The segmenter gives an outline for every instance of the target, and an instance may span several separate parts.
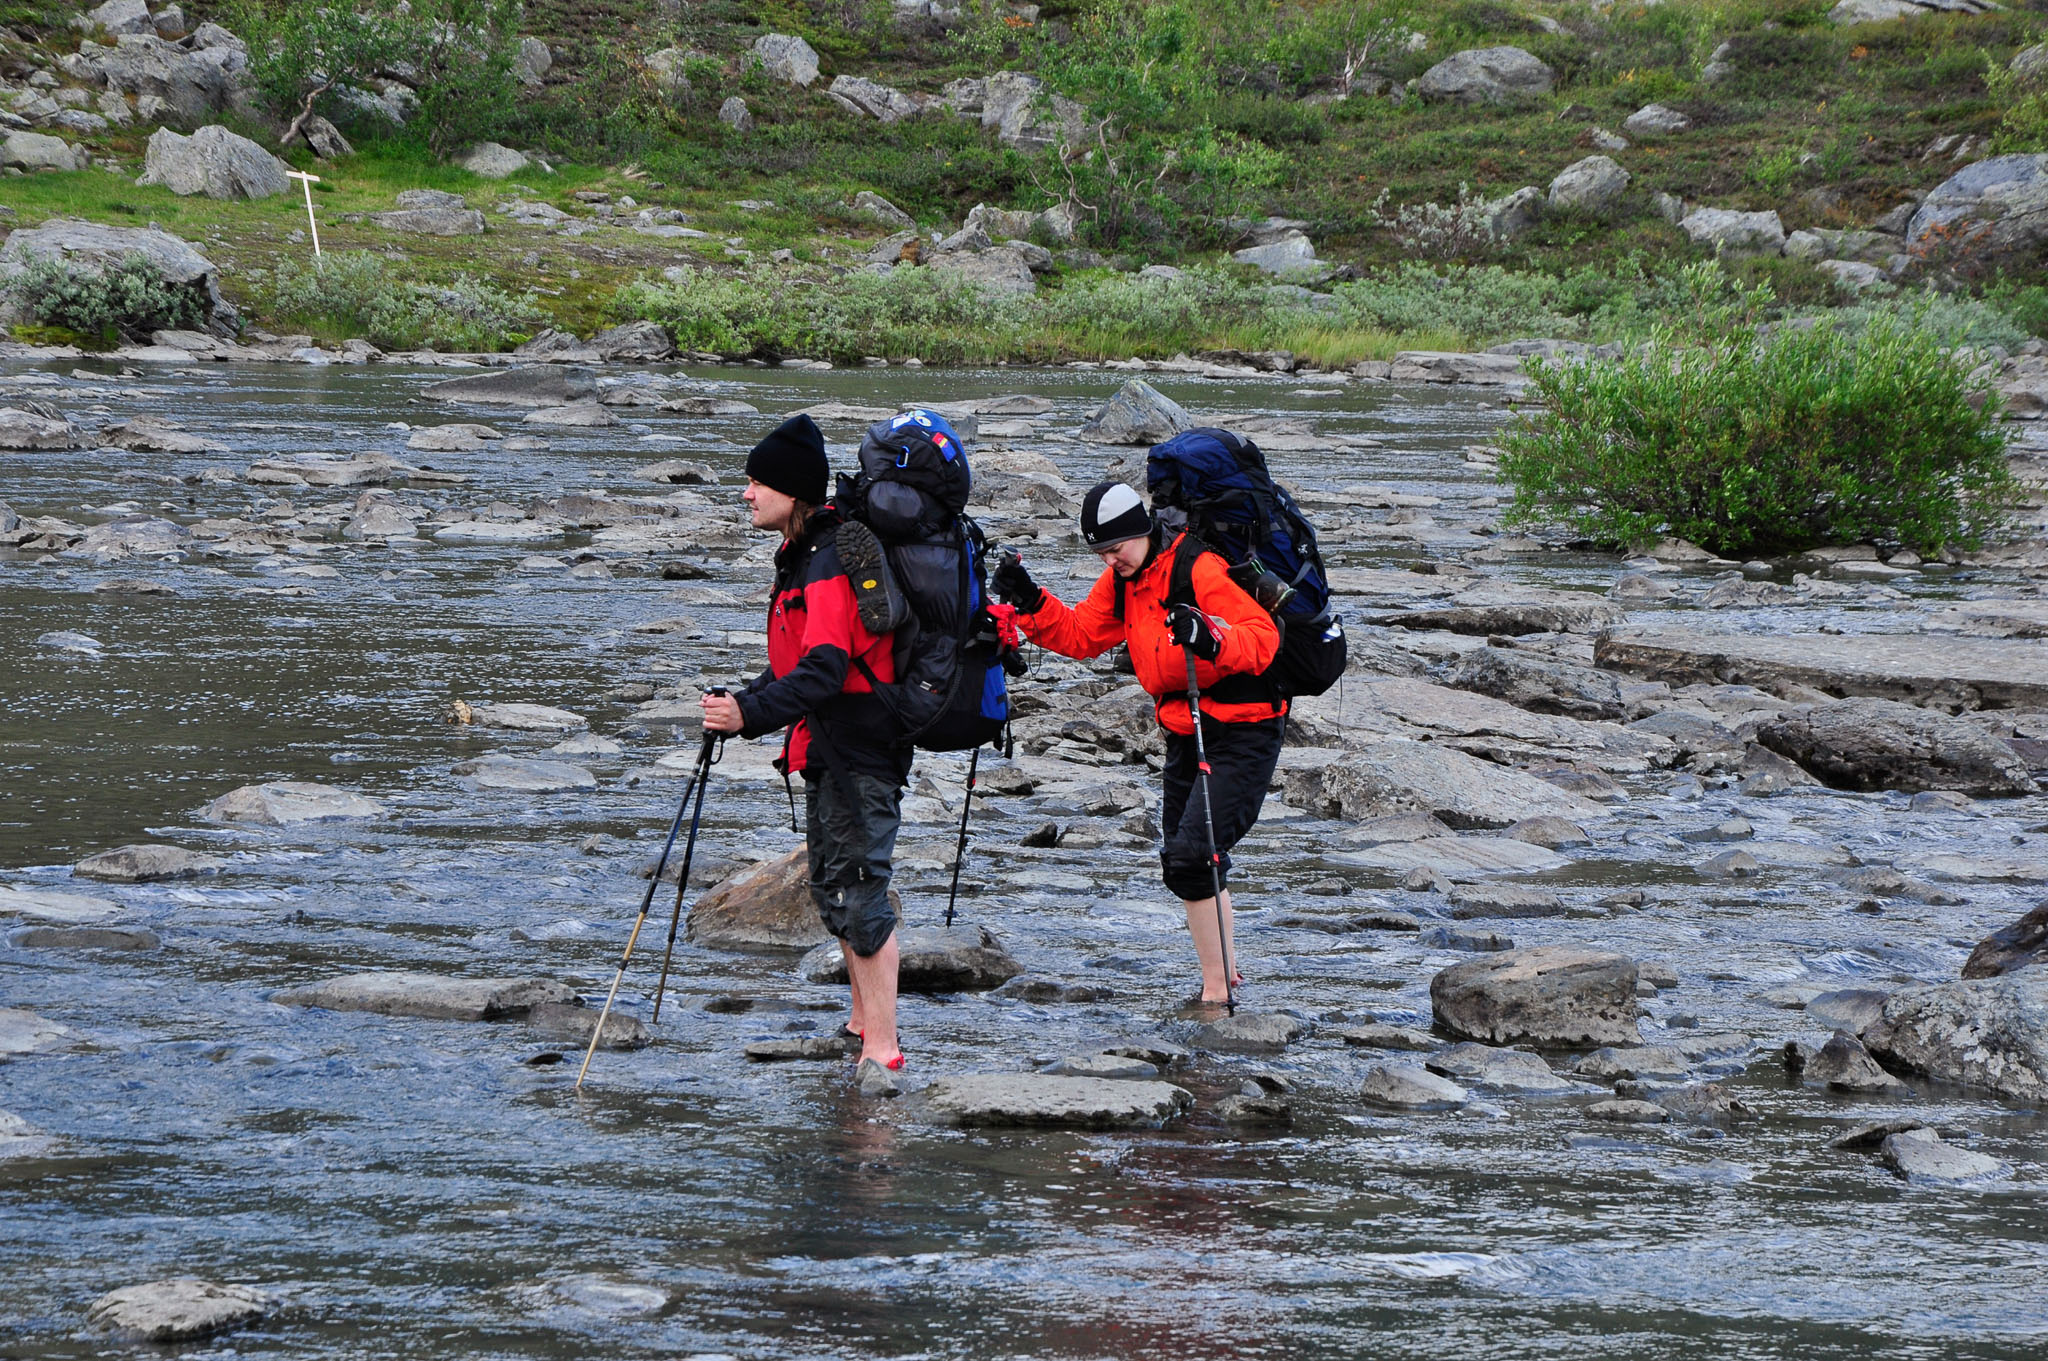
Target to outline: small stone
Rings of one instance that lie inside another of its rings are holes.
[[[1623,1099],[1610,1099],[1587,1106],[1585,1113],[1588,1118],[1604,1122],[1648,1124],[1669,1122],[1671,1114],[1661,1106],[1647,1101]]]
[[[1947,1144],[1933,1130],[1917,1129],[1887,1136],[1881,1145],[1880,1159],[1913,1186],[1966,1187],[2010,1180],[2014,1172],[2009,1166],[1991,1157]]]
[[[587,1047],[597,1027],[601,1010],[553,1002],[534,1004],[527,1012],[524,1020],[529,1028],[544,1039],[566,1041]],[[617,1051],[630,1051],[644,1048],[652,1043],[652,1033],[637,1019],[614,1010],[604,1018],[600,1048]]]
[[[8,939],[13,947],[23,949],[150,950],[161,948],[161,939],[155,932],[144,928],[49,926],[35,926],[14,932]]]
[[[1831,1150],[1844,1151],[1869,1151],[1879,1148],[1889,1135],[1928,1128],[1924,1121],[1910,1116],[1893,1119],[1863,1123],[1828,1141],[1826,1147]]]
[[[1283,1097],[1269,1093],[1235,1093],[1216,1104],[1215,1113],[1220,1120],[1232,1124],[1284,1127],[1292,1123],[1292,1105]]]
[[[1426,1111],[1451,1109],[1466,1104],[1472,1096],[1465,1088],[1418,1065],[1408,1064],[1377,1065],[1368,1072],[1361,1089],[1361,1098],[1371,1104],[1406,1110]]]
[[[72,869],[76,877],[113,882],[151,882],[187,878],[216,873],[225,867],[226,862],[217,857],[173,846],[156,844],[132,844],[97,853],[78,862]]]
[[[1278,1013],[1241,1012],[1233,1016],[1226,1016],[1203,1027],[1195,1036],[1197,1046],[1220,1052],[1275,1052],[1307,1034],[1311,1027],[1296,1018]]]
[[[1427,1032],[1411,1028],[1378,1023],[1370,1023],[1339,1031],[1337,1036],[1349,1046],[1419,1052],[1430,1052],[1442,1047],[1442,1042]]]
[[[1473,952],[1500,952],[1515,949],[1515,944],[1511,938],[1495,932],[1443,926],[1436,926],[1419,933],[1417,943],[1423,947]]]
[[[777,1062],[803,1060],[834,1060],[853,1056],[859,1052],[861,1042],[858,1037],[842,1034],[825,1036],[801,1036],[758,1041],[747,1044],[743,1051],[745,1058],[755,1062]]]
[[[1746,851],[1733,850],[1720,853],[1701,863],[1697,871],[1701,876],[1715,878],[1748,878],[1757,876],[1761,870],[1761,864]]]
[[[1155,1064],[1107,1052],[1086,1055],[1068,1056],[1041,1070],[1048,1074],[1053,1075],[1110,1079],[1157,1079],[1161,1072]]]

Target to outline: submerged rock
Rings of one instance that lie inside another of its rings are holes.
[[[215,821],[245,822],[259,825],[282,826],[314,821],[383,817],[387,810],[380,802],[342,790],[311,782],[281,781],[240,787],[206,805],[200,816]]]
[[[1586,1056],[1573,1066],[1573,1071],[1579,1075],[1605,1081],[1628,1079],[1670,1080],[1685,1076],[1693,1066],[1685,1054],[1670,1046],[1604,1047]]]
[[[801,1060],[833,1060],[855,1056],[859,1051],[862,1043],[858,1037],[842,1034],[783,1037],[753,1042],[743,1048],[744,1057],[755,1062],[779,1062]]]
[[[1158,1126],[1192,1109],[1194,1097],[1184,1089],[1164,1081],[992,1073],[938,1079],[926,1089],[925,1098],[934,1117],[957,1126],[1104,1129]]]
[[[28,887],[0,885],[0,915],[12,915],[39,921],[68,925],[95,923],[119,916],[122,910],[116,902],[101,897]]]
[[[9,936],[9,943],[16,949],[152,950],[161,947],[161,940],[155,932],[144,928],[56,926],[35,926],[16,931]]]
[[[569,366],[540,365],[519,367],[445,380],[428,386],[422,395],[436,400],[542,408],[559,406],[596,396],[595,378],[588,370]]]
[[[1415,812],[1429,813],[1457,828],[1501,828],[1530,817],[1552,815],[1575,820],[1602,816],[1601,807],[1535,777],[1436,744],[1406,740],[1389,740],[1349,753],[1325,765],[1289,770],[1282,780],[1286,802],[1320,814],[1351,819]]]
[[[498,756],[486,756],[455,764],[451,773],[476,788],[542,793],[594,789],[599,781],[589,769],[569,763]]]
[[[127,1340],[157,1343],[181,1342],[210,1336],[254,1322],[268,1312],[272,1303],[266,1294],[247,1286],[217,1283],[188,1277],[164,1280],[120,1288],[99,1297],[87,1310],[88,1321]]]
[[[1442,1047],[1442,1043],[1427,1032],[1410,1028],[1374,1022],[1338,1031],[1338,1037],[1348,1045],[1361,1047],[1419,1052],[1428,1052]]]
[[[1158,1066],[1140,1059],[1105,1052],[1065,1057],[1041,1070],[1047,1075],[1086,1077],[1123,1080],[1158,1078],[1160,1071]]]
[[[433,1019],[481,1021],[523,1017],[542,1004],[572,1004],[577,995],[565,982],[535,977],[504,979],[465,978],[412,972],[373,972],[350,975],[277,992],[270,999],[282,1005]]]
[[[81,1048],[84,1042],[83,1037],[68,1027],[47,1020],[26,1009],[16,1008],[0,1008],[0,1056],[52,1053]]]
[[[897,934],[900,955],[899,990],[913,993],[937,993],[990,990],[1023,972],[1023,968],[985,927],[961,925],[949,929],[927,928],[902,929]],[[846,967],[839,943],[831,942],[811,950],[799,964],[799,974],[809,982],[821,984],[846,983]]]
[[[1591,1104],[1584,1112],[1589,1119],[1617,1123],[1664,1123],[1670,1120],[1672,1114],[1660,1105],[1639,1099],[1610,1099]]]
[[[2025,969],[1997,977],[1902,989],[1887,999],[1881,1018],[1867,1029],[1862,1040],[1872,1055],[1889,1066],[1942,1081],[1984,1088],[2018,1101],[2048,1101],[2048,970]]]
[[[600,1010],[556,1002],[541,1002],[530,1006],[525,1015],[526,1025],[542,1038],[587,1045],[597,1027]],[[615,1010],[604,1018],[600,1048],[617,1051],[639,1050],[652,1043],[652,1034],[643,1022]]]
[[[132,844],[101,852],[83,859],[72,868],[76,877],[115,882],[149,882],[187,878],[216,873],[225,867],[226,862],[218,857],[163,844]]]
[[[1466,1042],[1438,1050],[1422,1061],[1428,1070],[1491,1094],[1550,1095],[1583,1090],[1581,1086],[1555,1073],[1540,1056],[1526,1051]]]
[[[1309,1033],[1311,1027],[1299,1019],[1279,1013],[1258,1013],[1239,1011],[1202,1027],[1195,1037],[1197,1046],[1220,1052],[1276,1052]]]
[[[1639,1044],[1635,962],[1619,954],[1567,946],[1544,946],[1505,952],[1461,963],[1436,974],[1430,987],[1437,1024],[1458,1035],[1496,1045],[1525,1041],[1538,1044],[1633,1046]]]

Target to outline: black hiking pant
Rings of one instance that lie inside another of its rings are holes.
[[[897,923],[889,892],[894,845],[900,828],[903,785],[857,771],[805,770],[805,780],[809,891],[824,926],[862,958],[870,957],[886,944]]]
[[[1217,869],[1226,884],[1231,861],[1227,853],[1255,823],[1266,796],[1282,744],[1285,719],[1281,717],[1255,722],[1221,722],[1205,715],[1200,719],[1211,770],[1209,781],[1216,850],[1222,855]],[[1162,878],[1167,889],[1185,901],[1198,901],[1214,896],[1215,884],[1210,871],[1208,828],[1203,816],[1195,738],[1170,732],[1165,734],[1166,760],[1161,823],[1164,839],[1161,850]]]

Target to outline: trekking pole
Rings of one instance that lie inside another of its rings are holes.
[[[945,918],[946,929],[951,928],[963,864],[971,802],[976,783],[978,765],[979,745],[971,752],[955,859],[952,871],[952,878]]]
[[[722,741],[719,735],[706,730],[700,752],[695,781],[696,798],[684,855],[679,874],[675,901],[652,1019],[658,1023],[670,970],[692,861],[699,828],[710,766],[716,763],[718,758],[713,754],[714,740]],[[717,687],[707,693],[723,696],[727,693],[723,687]]]
[[[697,777],[693,775],[692,784],[685,789],[663,849],[657,860],[621,961],[612,983],[574,1086],[576,1090],[580,1089],[602,1035],[603,1026],[614,1004],[625,970],[633,954],[638,938],[647,918],[656,889],[689,805]],[[699,774],[704,769],[700,759]]]
[[[1211,776],[1201,724],[1200,693],[1196,671],[1196,659],[1191,645],[1184,648],[1187,670],[1188,702],[1196,747],[1198,778],[1203,804],[1203,815],[1206,832],[1226,996],[1227,1014],[1234,1016],[1235,1004],[1233,978],[1234,972],[1228,932],[1225,924],[1220,863],[1213,822],[1211,795]]]

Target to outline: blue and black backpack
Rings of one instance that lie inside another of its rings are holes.
[[[1333,686],[1344,672],[1348,649],[1340,618],[1333,610],[1328,576],[1318,550],[1315,531],[1287,492],[1273,482],[1262,453],[1252,441],[1225,429],[1201,426],[1151,448],[1147,462],[1147,488],[1154,508],[1185,514],[1189,533],[1199,546],[1224,558],[1232,579],[1272,614],[1282,628],[1282,642],[1274,663],[1258,678],[1281,697],[1320,695]],[[1180,554],[1168,595],[1169,603],[1193,603],[1191,573],[1198,552]]]
[[[964,445],[946,418],[927,409],[912,409],[870,426],[859,449],[859,474],[840,478],[834,502],[842,513],[870,527],[883,549],[895,593],[891,613],[895,682],[881,683],[859,659],[854,660],[895,718],[901,738],[926,751],[961,751],[998,741],[1010,716],[1006,674],[1022,674],[1023,658],[1003,645],[988,608],[984,532],[965,512],[972,479]]]

